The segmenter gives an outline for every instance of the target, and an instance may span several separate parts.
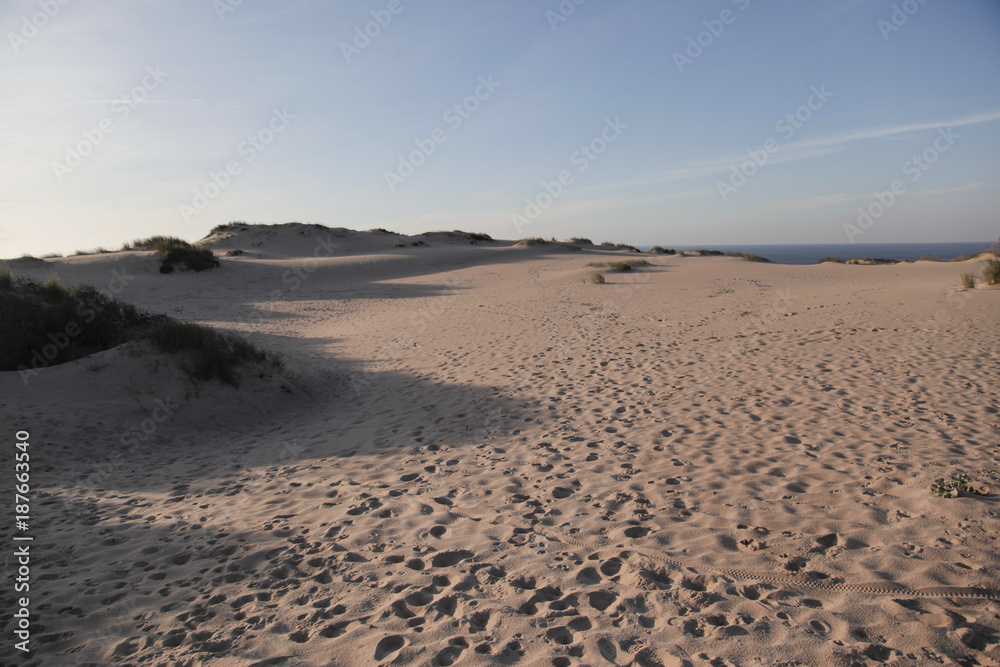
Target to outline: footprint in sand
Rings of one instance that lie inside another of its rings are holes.
[[[392,635],[384,638],[377,644],[374,655],[375,660],[382,661],[388,656],[400,650],[405,644],[405,640],[403,636],[399,635]]]
[[[463,638],[454,638],[449,641],[449,646],[437,653],[431,664],[435,667],[449,667],[455,663],[461,655],[469,646],[468,641]]]

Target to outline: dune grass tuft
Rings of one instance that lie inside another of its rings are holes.
[[[747,253],[739,252],[730,252],[726,253],[727,256],[743,258],[750,261],[761,262],[770,262],[770,260],[766,258],[759,255]]]
[[[961,277],[961,283],[964,288],[969,289],[975,288],[976,284],[976,274],[973,272],[964,272]]]
[[[673,248],[666,248],[666,249],[661,246],[657,245],[650,249],[650,254],[658,254],[675,255],[677,251]]]
[[[604,275],[598,272],[595,272],[588,275],[584,280],[584,282],[592,284],[604,284],[606,281]]]
[[[251,363],[268,363],[275,367],[281,367],[280,359],[257,348],[247,341],[233,334],[219,332],[198,324],[165,319],[150,328],[146,336],[150,342],[163,352],[178,354],[184,359],[184,367],[191,377],[200,380],[218,379],[230,385],[238,385],[238,368]]]
[[[60,281],[57,275],[51,274],[42,285],[39,292],[42,299],[48,303],[55,304],[65,300],[70,297],[70,292]]]
[[[139,250],[153,250],[161,253],[160,273],[170,273],[174,271],[177,265],[181,264],[189,270],[197,272],[217,267],[219,263],[210,249],[197,247],[177,237],[157,235],[146,238],[137,239],[128,245],[130,249]]]
[[[574,243],[559,242],[554,239],[547,240],[540,237],[534,237],[530,238],[525,238],[520,240],[515,243],[515,247],[530,247],[542,245],[548,245],[560,247],[573,251],[578,251],[583,250],[581,246]]]
[[[592,241],[588,238],[584,237],[571,237],[569,241],[573,243],[580,244],[584,244],[593,245]]]
[[[828,256],[820,259],[816,264],[829,263],[846,263],[844,259],[832,256]]]
[[[983,273],[984,280],[988,285],[992,285],[1000,283],[1000,260],[996,259],[992,259],[986,261]]]
[[[480,241],[493,241],[492,237],[487,234],[471,232],[465,232],[461,230],[453,230],[451,231],[439,230],[420,233],[420,236],[428,237],[431,236],[442,235],[454,240],[468,240],[474,243]]]
[[[114,252],[102,246],[99,246],[89,250],[76,250],[73,254],[73,256],[83,256],[99,254],[105,254]]]
[[[250,226],[246,223],[242,221],[232,221],[230,222],[214,226],[210,231],[208,235],[209,236],[222,232],[229,231],[242,230]]]

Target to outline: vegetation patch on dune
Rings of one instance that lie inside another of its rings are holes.
[[[220,266],[211,249],[197,247],[179,238],[170,236],[153,236],[146,238],[138,239],[123,246],[122,250],[153,250],[161,253],[160,273],[172,273],[178,264],[187,269],[198,272]]]
[[[623,243],[616,243],[608,241],[604,241],[600,244],[603,246],[611,246],[615,248],[627,250],[633,252],[640,253],[641,251],[636,247],[632,245]]]
[[[474,243],[480,241],[493,241],[492,237],[487,234],[471,232],[466,232],[459,230],[453,230],[451,231],[430,231],[419,234],[424,237],[437,236],[444,236],[452,240],[465,240]]]
[[[265,364],[278,369],[281,365],[279,358],[260,350],[238,336],[195,324],[179,322],[163,315],[154,315],[112,298],[89,286],[67,288],[54,275],[42,284],[23,278],[13,279],[9,269],[0,269],[0,371],[19,371],[25,381],[46,367],[65,363],[130,342],[148,341],[158,350],[178,355],[182,368],[195,380],[217,379],[233,386],[238,385],[240,368],[251,363]]]
[[[158,235],[123,243],[118,251],[109,250],[103,247],[98,247],[88,251],[81,250],[75,251],[74,256],[80,256],[137,250],[156,251],[161,253],[160,273],[172,273],[179,264],[182,268],[198,272],[216,267],[220,264],[210,249],[197,247],[177,237]],[[56,254],[52,257],[62,256]]]
[[[662,246],[656,245],[649,250],[650,254],[659,254],[674,255],[678,252],[673,248],[663,248]]]
[[[217,225],[212,228],[207,236],[211,236],[221,232],[234,231],[247,231],[251,225],[242,221],[232,221],[230,222]]]
[[[1000,260],[996,259],[987,260],[983,273],[984,281],[989,285],[1000,284]]]
[[[578,251],[582,250],[581,246],[574,243],[559,242],[553,238],[548,240],[540,237],[519,239],[514,245],[517,247],[554,246],[564,248],[573,251]]]
[[[643,266],[652,264],[648,260],[642,259],[636,259],[638,260],[617,261],[595,262],[591,262],[587,264],[588,267],[601,268],[607,268],[616,272],[627,272],[632,271],[635,266]]]
[[[725,254],[728,256],[742,258],[749,261],[762,262],[770,262],[770,260],[766,258],[759,255],[749,253],[737,252],[729,252]]]

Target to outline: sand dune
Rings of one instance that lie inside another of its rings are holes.
[[[940,499],[927,490],[931,480],[959,471],[1000,489],[997,291],[956,289],[959,274],[978,265],[923,262],[882,266],[770,266],[727,257],[642,256],[653,264],[629,273],[606,273],[607,285],[586,284],[587,262],[636,257],[626,252],[531,247],[447,237],[404,237],[292,225],[225,232],[202,242],[222,258],[218,270],[162,275],[151,252],[115,253],[15,265],[15,274],[104,287],[116,275],[128,278],[117,296],[151,310],[233,330],[286,357],[283,376],[248,379],[239,389],[211,383],[193,387],[168,357],[114,350],[45,371],[25,387],[16,373],[0,373],[3,422],[31,430],[37,465],[34,606],[39,618],[29,665],[740,665],[999,664],[1000,636],[997,524],[997,495]]]

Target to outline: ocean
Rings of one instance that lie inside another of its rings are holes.
[[[962,256],[970,255],[996,246],[995,242],[978,242],[925,243],[835,244],[787,244],[765,245],[733,245],[663,246],[674,248],[679,251],[705,248],[729,252],[742,252],[762,256],[775,263],[788,264],[816,264],[821,258],[834,257],[845,259],[867,257],[883,259],[914,260],[924,257],[935,257],[940,260],[949,260]],[[647,252],[653,246],[638,246],[643,252]]]

